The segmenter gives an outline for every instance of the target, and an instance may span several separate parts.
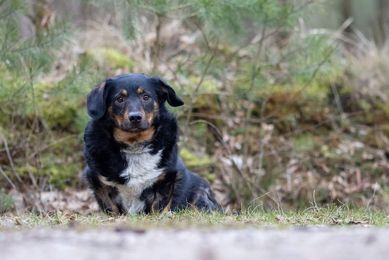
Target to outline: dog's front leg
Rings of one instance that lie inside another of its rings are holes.
[[[123,206],[122,201],[120,194],[116,188],[111,186],[106,185],[99,180],[98,175],[87,167],[84,172],[84,176],[93,192],[96,200],[101,210],[106,213],[116,215],[122,214],[126,214],[126,210]]]

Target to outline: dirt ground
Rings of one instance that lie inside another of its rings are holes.
[[[389,255],[389,229],[356,227],[349,228],[305,227],[303,228],[277,229],[273,228],[257,229],[225,230],[148,230],[121,229],[103,230],[60,230],[38,229],[0,233],[0,251],[2,260],[15,259],[41,260],[46,259],[116,259],[183,259],[188,260],[197,259],[206,260],[229,259],[386,259]]]

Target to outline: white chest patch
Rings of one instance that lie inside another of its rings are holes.
[[[158,169],[157,167],[161,159],[162,150],[158,151],[155,155],[150,154],[150,149],[146,147],[139,148],[135,147],[129,148],[131,149],[121,150],[127,161],[127,168],[120,173],[120,176],[129,180],[125,185],[113,185],[113,183],[102,180],[104,184],[117,187],[120,193],[124,205],[129,213],[132,214],[140,212],[144,209],[144,202],[139,199],[143,190],[154,184],[163,171],[163,169]]]

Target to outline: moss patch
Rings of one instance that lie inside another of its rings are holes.
[[[103,68],[105,67],[109,67],[112,69],[121,69],[132,70],[134,66],[134,63],[127,55],[116,50],[111,48],[96,48],[94,49],[88,50],[87,54],[91,57],[97,62],[98,66]]]

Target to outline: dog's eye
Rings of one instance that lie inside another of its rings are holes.
[[[120,96],[116,98],[116,102],[120,103],[124,102],[124,98],[121,96]]]
[[[144,95],[143,98],[144,101],[148,101],[150,98],[150,96],[146,95]]]

